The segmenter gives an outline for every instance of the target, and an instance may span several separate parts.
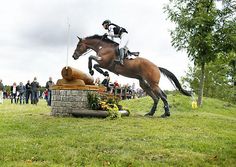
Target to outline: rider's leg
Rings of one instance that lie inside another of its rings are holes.
[[[125,54],[125,48],[120,48],[119,53],[120,53],[119,56],[119,60],[121,65],[123,65],[123,61]]]
[[[120,62],[123,66],[123,61],[125,54],[126,49],[129,41],[128,36],[128,34],[126,33],[122,33],[120,42],[119,47],[119,53],[120,51],[119,58]]]

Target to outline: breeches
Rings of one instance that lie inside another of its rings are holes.
[[[128,34],[126,33],[122,33],[119,46],[119,49],[124,48],[128,48],[127,45],[128,47],[129,37],[128,39]]]

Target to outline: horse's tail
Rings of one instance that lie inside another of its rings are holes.
[[[174,74],[168,70],[164,68],[160,67],[158,67],[162,74],[164,74],[172,83],[181,93],[187,96],[191,96],[191,93],[183,89],[180,84],[178,80]]]

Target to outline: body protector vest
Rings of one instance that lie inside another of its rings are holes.
[[[113,23],[109,24],[109,27],[111,25],[114,26],[113,30],[115,35],[119,35],[117,36],[121,37],[121,34],[124,33],[128,33],[126,29],[117,25]]]

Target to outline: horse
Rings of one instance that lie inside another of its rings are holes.
[[[79,41],[75,50],[72,57],[76,60],[81,56],[92,50],[96,52],[96,56],[92,55],[89,58],[88,66],[90,75],[94,74],[92,67],[92,59],[98,63],[94,64],[93,68],[97,70],[97,71],[105,76],[107,75],[107,71],[102,70],[105,69],[118,75],[122,75],[126,77],[137,79],[139,80],[139,84],[142,89],[151,97],[153,101],[153,105],[151,109],[145,116],[154,116],[159,100],[160,99],[164,102],[164,113],[160,116],[164,118],[170,116],[169,105],[167,99],[167,95],[160,89],[159,85],[160,77],[160,73],[164,74],[175,86],[182,94],[187,96],[191,96],[191,93],[183,89],[181,85],[176,77],[173,73],[166,69],[161,67],[156,66],[155,64],[150,61],[146,59],[141,57],[137,57],[131,60],[125,59],[123,65],[116,63],[117,54],[117,50],[118,44],[115,42],[103,36],[98,35],[94,35],[83,38],[78,37]]]

